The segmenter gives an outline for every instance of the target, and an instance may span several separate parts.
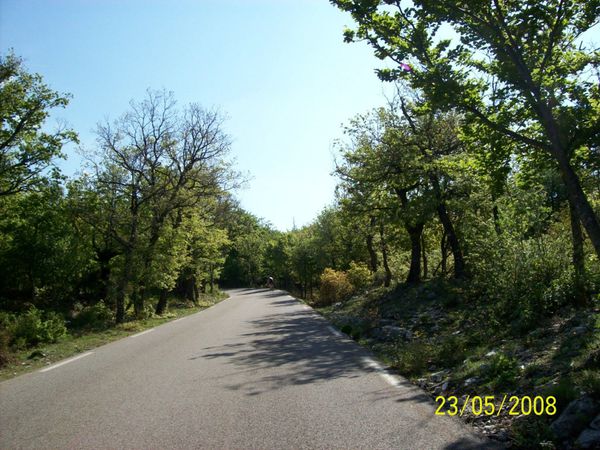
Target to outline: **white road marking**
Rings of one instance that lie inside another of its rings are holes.
[[[149,329],[136,334],[130,336],[131,338],[135,338],[140,336],[151,332],[155,330],[153,329]]]
[[[375,370],[386,382],[394,387],[400,387],[401,383],[395,376],[391,374],[378,363],[374,360],[366,357],[361,360],[368,367]]]
[[[181,321],[186,318],[184,317],[180,317],[182,318],[179,318],[175,320],[174,320],[170,323],[173,323]]]
[[[344,337],[344,334],[343,334],[331,326],[327,326],[328,330],[333,334],[338,337]]]
[[[71,358],[50,366],[40,370],[40,372],[46,372],[54,369],[64,365],[82,358],[90,355],[94,352],[90,351]]]

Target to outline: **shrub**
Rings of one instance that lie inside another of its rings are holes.
[[[65,320],[58,314],[53,312],[47,313],[44,318],[42,312],[33,306],[28,311],[23,314],[16,316],[15,320],[9,325],[8,330],[12,336],[11,339],[13,346],[20,347],[24,347],[34,345],[43,342],[55,342],[66,334]]]
[[[369,268],[363,263],[359,263],[351,262],[347,274],[349,280],[355,290],[361,290],[370,285],[373,281],[371,272]]]
[[[506,387],[514,384],[519,374],[518,361],[501,353],[493,356],[488,367],[484,374],[492,383],[495,387]]]
[[[435,353],[431,345],[425,342],[415,340],[404,344],[398,345],[395,350],[394,367],[399,370],[402,375],[409,376],[418,376],[425,372],[425,371],[435,357],[434,353]]]
[[[445,367],[451,367],[457,365],[467,358],[468,354],[468,343],[466,338],[461,336],[449,336],[444,338],[437,348],[437,354],[436,361],[441,365]]]
[[[341,301],[347,300],[353,292],[353,287],[346,273],[342,271],[338,271],[328,268],[326,268],[320,277],[320,294],[319,303],[322,305],[329,305]]]
[[[108,328],[114,321],[114,315],[110,308],[107,307],[104,302],[100,301],[94,305],[83,307],[80,311],[76,312],[71,322],[72,326],[77,328],[100,329]]]
[[[10,357],[9,345],[10,343],[10,334],[6,328],[0,328],[0,368],[4,366],[9,361]]]

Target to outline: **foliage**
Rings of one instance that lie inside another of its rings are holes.
[[[10,334],[8,330],[0,325],[0,368],[7,364],[10,360],[11,356],[10,353]]]
[[[495,232],[493,223],[480,223],[469,231],[470,237],[476,245],[471,246],[469,259],[473,269],[473,277],[471,287],[477,297],[483,297],[496,306],[495,321],[512,323],[516,330],[526,331],[533,326],[540,317],[551,315],[564,305],[573,303],[573,280],[569,242],[565,239],[568,229],[559,214],[554,215],[544,204],[543,190],[524,190],[508,186],[510,197],[502,199],[498,222],[502,230],[501,235]]]
[[[419,376],[425,371],[432,361],[432,347],[429,343],[415,340],[405,344],[397,345],[394,355],[394,367],[398,369],[402,374],[406,374],[408,376]]]
[[[319,301],[319,305],[326,305],[347,300],[353,292],[353,286],[349,279],[348,275],[342,271],[337,271],[327,267],[320,276]]]
[[[358,291],[363,289],[372,284],[372,275],[369,269],[366,264],[362,263],[357,263],[352,261],[346,273],[349,281],[352,285],[354,291]]]
[[[515,384],[516,378],[519,374],[518,361],[515,359],[502,353],[495,354],[497,355],[492,356],[490,360],[482,374],[485,377],[489,380],[495,388],[501,388],[510,386]]]
[[[25,312],[17,315],[8,314],[4,313],[1,319],[10,337],[10,345],[20,348],[32,346],[41,343],[52,343],[56,342],[61,338],[66,335],[67,331],[64,320],[59,314],[52,312],[44,313],[33,306]]]
[[[20,310],[23,302],[29,302],[41,308],[63,310],[69,309],[76,298],[78,286],[88,272],[93,270],[92,252],[84,240],[80,239],[76,228],[70,220],[70,212],[61,187],[55,182],[48,182],[46,186],[41,186],[37,192],[15,194],[9,198],[0,199],[0,207],[5,213],[0,219],[0,304],[9,309]]]
[[[102,300],[97,303],[89,306],[76,305],[73,315],[69,325],[73,328],[88,329],[100,330],[110,327],[114,322],[114,313]]]
[[[365,40],[372,46],[377,57],[393,61],[398,67],[377,71],[382,80],[402,80],[420,93],[433,109],[446,110],[455,109],[465,114],[468,121],[484,127],[508,141],[527,148],[536,160],[551,156],[558,170],[574,215],[585,229],[597,256],[600,257],[600,222],[592,207],[591,198],[584,190],[577,169],[585,165],[575,157],[581,150],[598,147],[597,136],[600,129],[600,89],[594,75],[598,65],[598,51],[585,46],[577,39],[598,22],[599,8],[597,1],[547,2],[542,5],[534,0],[522,2],[482,2],[467,5],[453,0],[420,0],[410,3],[364,0],[331,0],[335,5],[351,14],[357,25],[356,29],[344,31],[345,41]],[[501,162],[506,154],[506,147],[488,141],[491,153],[498,155],[490,159]],[[442,28],[451,31],[459,38],[454,41],[441,35]],[[410,70],[403,69],[408,62]]]
[[[13,53],[0,57],[0,197],[32,190],[45,180],[43,172],[52,165],[53,159],[61,155],[61,148],[65,143],[78,140],[76,134],[72,130],[60,129],[52,134],[41,130],[52,108],[67,106],[69,100],[67,95],[53,91],[45,85],[40,75],[28,73],[23,66],[22,60]]]

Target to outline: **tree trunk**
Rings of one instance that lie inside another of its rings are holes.
[[[392,275],[391,271],[388,264],[387,248],[387,244],[385,239],[383,222],[381,222],[379,231],[380,233],[381,248],[382,254],[382,260],[385,272],[384,285],[385,287],[389,287],[391,283]]]
[[[572,237],[573,253],[572,257],[574,272],[575,303],[578,305],[583,305],[586,303],[585,280],[585,265],[584,256],[583,237],[577,213],[569,202],[570,221],[571,225]]]
[[[168,290],[166,289],[162,289],[160,294],[159,301],[158,301],[156,306],[155,313],[157,315],[161,315],[165,313],[167,309],[168,305]]]
[[[366,244],[370,259],[370,268],[372,273],[376,273],[378,269],[378,261],[377,254],[375,249],[373,240],[374,236],[372,232],[376,224],[376,218],[371,215],[370,220],[369,227],[366,238]]]
[[[118,290],[116,298],[116,323],[119,324],[124,322],[125,312],[125,300],[129,283],[131,277],[132,269],[133,257],[133,253],[132,249],[128,248],[125,251],[124,269],[119,283]]]
[[[96,259],[99,265],[99,279],[101,287],[100,297],[107,303],[109,296],[110,279],[111,269],[110,262],[118,253],[114,251],[108,250],[96,250]]]
[[[200,293],[199,294],[198,284],[195,276],[193,277],[192,278],[192,301],[195,306],[196,304],[197,306]]]
[[[366,244],[369,255],[370,261],[369,265],[370,267],[371,272],[373,273],[377,272],[378,267],[378,263],[376,251],[375,251],[373,243],[373,235],[369,233],[366,237]]]
[[[404,225],[409,235],[411,243],[411,260],[409,272],[406,281],[409,284],[418,284],[421,280],[421,269],[420,265],[421,259],[421,236],[424,225],[423,223],[419,223],[414,226]]]
[[[557,161],[561,177],[566,187],[568,196],[568,200],[570,204],[576,212],[580,223],[582,224],[593,245],[596,254],[600,259],[600,223],[591,206],[580,184],[579,178],[570,163],[568,153],[560,138],[558,128],[551,111],[546,105],[538,105],[541,118],[547,135],[551,143],[551,153]]]
[[[497,236],[500,236],[502,232],[499,221],[499,212],[498,205],[494,204],[492,209],[494,224],[495,231]]]
[[[441,270],[442,276],[445,276],[447,272],[447,238],[445,232],[444,232],[442,236],[441,243]]]
[[[134,308],[134,312],[137,319],[143,319],[144,311],[144,294],[141,290],[135,289],[132,295],[133,302]]]
[[[131,196],[130,203],[131,223],[129,229],[129,239],[125,248],[124,268],[117,295],[116,308],[116,323],[123,323],[125,314],[125,302],[126,292],[132,277],[134,260],[133,256],[137,245],[138,229],[138,216],[139,208],[137,190],[133,189]]]
[[[458,279],[465,277],[465,266],[464,259],[460,243],[449,215],[447,209],[439,184],[438,178],[434,175],[430,175],[430,180],[432,184],[437,203],[437,210],[438,216],[442,225],[454,258],[454,277]]]
[[[454,278],[459,279],[465,277],[465,265],[461,247],[454,228],[449,216],[444,202],[440,202],[438,205],[437,210],[439,218],[444,228],[454,259]]]
[[[424,232],[421,236],[421,247],[422,253],[423,273],[423,278],[427,280],[428,274],[428,265],[427,254],[425,238]]]
[[[583,225],[591,241],[597,255],[600,259],[600,224],[579,182],[577,175],[565,158],[562,164],[558,163],[561,170],[561,174],[566,185],[570,204],[575,210],[577,214],[579,222]]]

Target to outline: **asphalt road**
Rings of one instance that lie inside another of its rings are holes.
[[[489,442],[483,441],[457,419],[435,416],[435,405],[423,392],[404,380],[387,377],[374,367],[372,355],[351,341],[334,333],[322,317],[281,291],[255,290],[234,290],[228,299],[209,309],[93,350],[65,363],[0,383],[0,448],[154,448],[284,449],[323,448],[364,449],[387,448],[418,449],[441,448],[496,448]]]

